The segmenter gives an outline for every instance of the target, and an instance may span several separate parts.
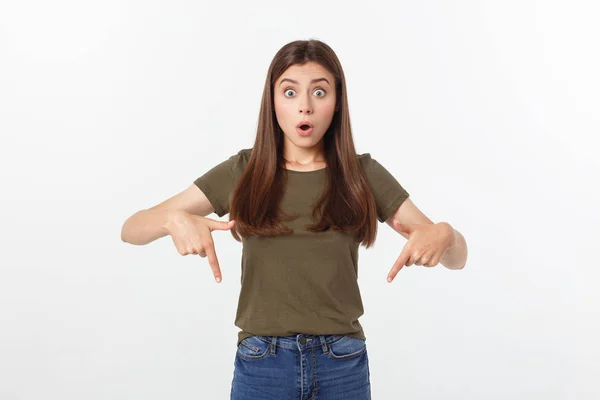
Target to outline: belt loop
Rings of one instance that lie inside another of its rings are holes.
[[[270,348],[270,354],[275,355],[276,351],[276,348],[277,336],[273,336],[271,341]]]
[[[324,335],[320,335],[319,337],[320,337],[323,354],[328,354],[328,347]]]

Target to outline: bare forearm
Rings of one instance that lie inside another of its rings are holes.
[[[123,225],[121,233],[121,240],[128,243],[136,245],[145,245],[159,238],[166,236],[169,232],[167,228],[173,212],[172,210],[142,210],[137,212],[127,219]]]
[[[461,233],[456,230],[457,229],[452,228],[454,233],[454,238],[453,243],[444,254],[440,259],[440,263],[449,269],[462,269],[466,264],[468,252],[466,243],[465,239]]]

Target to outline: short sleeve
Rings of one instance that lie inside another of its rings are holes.
[[[377,161],[371,157],[370,153],[366,153],[358,156],[362,165],[370,185],[376,203],[378,220],[382,223],[386,221],[409,196],[409,194],[393,175]]]
[[[221,217],[229,212],[229,208],[230,196],[234,188],[234,169],[239,160],[240,154],[239,152],[226,160],[218,164],[196,179],[194,183],[206,196],[212,205],[217,215]]]

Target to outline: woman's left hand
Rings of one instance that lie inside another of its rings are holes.
[[[414,264],[419,266],[432,267],[436,266],[444,254],[454,244],[454,230],[451,225],[445,222],[434,224],[401,224],[394,219],[393,225],[398,232],[406,232],[409,236],[408,241],[405,245],[400,255],[394,264],[388,276],[388,282],[392,281],[400,270],[405,265],[408,267]]]

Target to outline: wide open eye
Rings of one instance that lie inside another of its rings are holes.
[[[317,95],[317,97],[324,97],[326,93],[326,92],[324,89],[318,88],[312,93],[322,92],[322,95]],[[293,89],[289,88],[284,91],[284,95],[287,97],[292,97],[290,96],[292,95],[288,96],[288,92],[293,92],[295,95],[295,91]]]

